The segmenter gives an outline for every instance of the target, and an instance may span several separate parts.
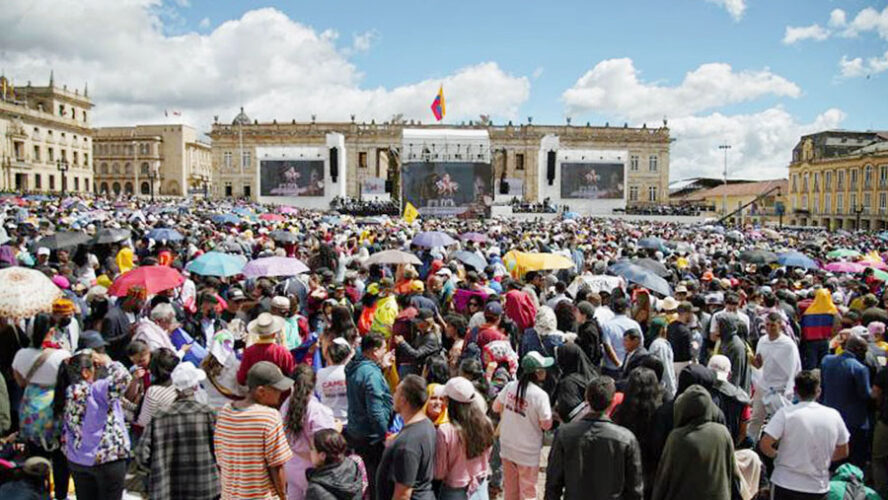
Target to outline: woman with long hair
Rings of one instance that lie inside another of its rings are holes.
[[[645,490],[651,491],[659,457],[654,448],[655,443],[651,433],[654,426],[654,416],[663,401],[663,390],[655,372],[648,368],[640,367],[632,371],[628,378],[628,383],[623,401],[617,408],[614,414],[614,421],[632,432],[638,441],[641,449]]]
[[[435,478],[443,481],[438,500],[484,500],[488,499],[487,479],[490,474],[489,463],[490,454],[495,438],[495,432],[492,423],[473,400],[480,397],[469,380],[461,377],[456,377],[449,380],[443,388],[443,392],[448,401],[447,409],[450,420],[437,426]]]
[[[493,404],[493,411],[502,415],[500,425],[500,440],[504,479],[504,500],[518,500],[537,497],[537,487],[540,455],[543,445],[543,433],[552,426],[552,413],[548,394],[540,387],[546,378],[547,369],[554,365],[554,358],[541,356],[539,352],[533,351],[525,355],[521,362],[522,374],[519,380],[510,382],[498,395]]]
[[[294,457],[285,464],[284,469],[288,484],[287,492],[288,500],[303,500],[307,487],[306,472],[312,465],[310,454],[310,444],[315,433],[322,429],[330,429],[336,426],[332,410],[323,405],[314,394],[316,378],[311,366],[300,363],[292,375],[295,380],[291,394],[281,408],[286,435]]]

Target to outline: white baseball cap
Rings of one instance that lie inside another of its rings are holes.
[[[178,391],[183,391],[197,387],[202,381],[206,379],[206,374],[203,369],[196,368],[190,361],[183,361],[178,364],[171,373],[171,378],[172,384]]]
[[[463,377],[456,377],[449,379],[444,387],[444,395],[451,399],[461,403],[470,403],[475,396],[476,392],[474,387],[470,381]]]

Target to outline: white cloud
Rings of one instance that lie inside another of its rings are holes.
[[[844,27],[846,24],[846,14],[844,10],[836,8],[830,13],[829,26],[835,28]]]
[[[7,0],[0,12],[0,65],[20,83],[28,80],[44,85],[51,68],[55,70],[56,81],[79,87],[87,80],[97,105],[93,115],[96,125],[143,123],[161,121],[164,108],[182,110],[184,120],[205,131],[216,114],[222,122],[231,120],[242,102],[249,116],[262,120],[306,120],[315,113],[319,120],[346,120],[354,113],[358,121],[383,121],[397,112],[409,119],[432,120],[428,107],[441,82],[448,100],[448,119],[471,119],[484,112],[499,120],[517,118],[519,108],[529,97],[530,78],[508,74],[494,62],[483,62],[429,79],[392,88],[362,88],[362,72],[349,60],[347,51],[336,46],[338,35],[333,29],[321,32],[292,20],[274,8],[247,11],[241,18],[223,22],[206,34],[188,32],[173,36],[166,34],[160,0],[121,2],[117,0],[83,0],[77,3],[48,0]]]
[[[792,148],[802,134],[835,127],[844,119],[844,113],[836,109],[827,110],[811,123],[802,123],[778,104],[761,111],[744,114],[727,115],[717,110],[727,105],[751,101],[768,96],[797,98],[802,92],[796,84],[767,70],[735,72],[728,64],[705,64],[686,74],[682,81],[673,86],[643,82],[631,59],[613,59],[600,62],[562,95],[568,117],[593,112],[612,121],[627,121],[635,125],[657,123],[666,115],[672,135],[676,140],[671,149],[670,178],[676,179],[700,175],[717,177],[721,175],[723,157],[717,146],[725,141],[733,146],[729,154],[729,173],[731,177],[768,178],[785,176]]]
[[[730,65],[722,63],[707,63],[686,74],[683,81],[676,86],[670,87],[641,81],[631,58],[604,60],[579,78],[575,84],[563,93],[562,97],[569,116],[591,111],[636,121],[657,121],[664,116],[681,116],[718,108],[730,104],[748,101],[767,95],[798,97],[802,92],[796,84],[767,70],[734,72]]]
[[[844,36],[855,37],[862,33],[871,32],[876,32],[883,40],[888,40],[888,5],[880,12],[873,7],[868,7],[861,10],[847,26],[843,34]]]
[[[356,52],[364,52],[368,51],[373,43],[378,39],[379,35],[376,30],[370,30],[363,33],[353,35],[353,40],[352,49]]]
[[[787,26],[785,30],[785,35],[782,41],[785,44],[789,45],[801,41],[809,39],[820,41],[827,39],[830,35],[830,31],[815,23],[809,26],[799,27],[795,27]]]
[[[843,55],[839,62],[840,74],[842,77],[851,78],[863,76],[866,72],[863,61],[861,57],[850,59],[846,56]]]
[[[868,62],[871,73],[880,73],[888,70],[888,50],[881,57],[877,57],[869,58]]]
[[[199,27],[204,29],[210,27],[211,23],[210,19],[208,17],[204,17],[199,23]]]
[[[707,2],[719,5],[726,9],[727,11],[735,21],[739,21],[742,17],[746,9],[746,4],[745,0],[706,0]]]

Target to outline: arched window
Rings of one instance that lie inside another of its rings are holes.
[[[140,191],[142,195],[146,195],[150,194],[150,186],[148,182],[142,182],[140,186]]]
[[[145,177],[149,176],[149,163],[145,162],[141,164],[140,169],[140,175]]]
[[[114,182],[112,186],[113,192],[115,195],[119,195],[121,191],[121,186],[119,182]]]
[[[133,186],[132,182],[126,182],[125,185],[125,192],[127,195],[131,195],[134,193]]]
[[[109,186],[107,182],[103,182],[100,184],[100,188],[101,194],[107,194],[109,191]]]
[[[112,173],[115,175],[119,175],[120,173],[120,165],[116,162],[112,164]]]
[[[109,173],[109,168],[107,163],[103,162],[100,167],[100,173],[104,175],[108,175]]]
[[[127,162],[124,167],[124,169],[125,175],[129,176],[133,175],[134,171],[133,167],[131,163]]]

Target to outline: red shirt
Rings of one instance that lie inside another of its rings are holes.
[[[257,343],[245,349],[242,361],[237,374],[237,382],[241,385],[246,385],[247,374],[250,368],[256,363],[262,361],[269,361],[278,366],[281,370],[283,374],[289,376],[295,370],[295,363],[292,354],[284,347],[275,343]]]

